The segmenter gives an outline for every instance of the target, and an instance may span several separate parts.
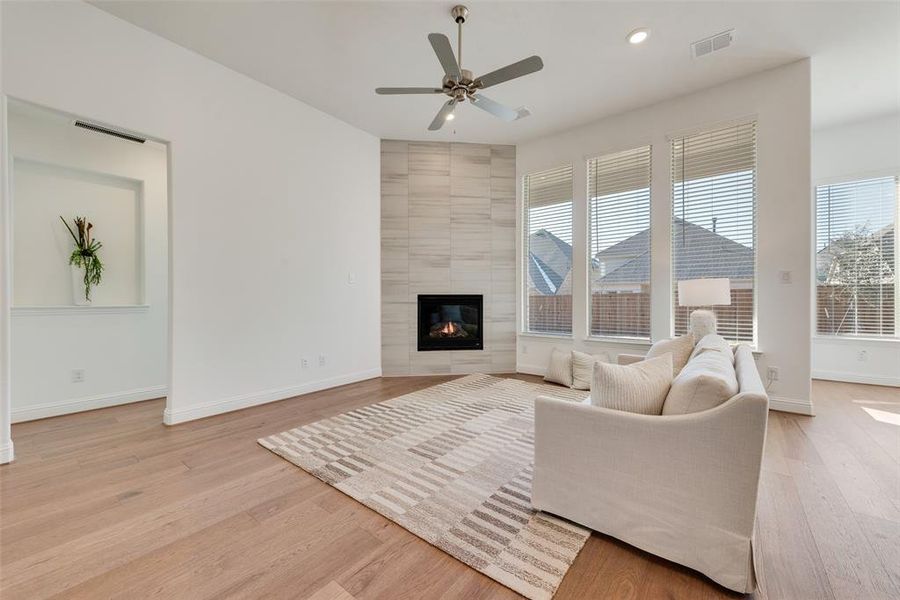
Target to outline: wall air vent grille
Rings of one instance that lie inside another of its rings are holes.
[[[692,54],[695,59],[724,49],[730,46],[733,42],[734,29],[732,29],[695,42],[691,44]]]
[[[83,121],[77,120],[73,123],[77,127],[101,133],[130,141],[136,142],[142,144],[146,142],[146,139],[98,125]]]

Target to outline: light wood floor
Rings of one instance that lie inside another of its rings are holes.
[[[438,383],[450,377],[373,380],[174,427],[160,424],[163,401],[153,401],[17,425],[13,429],[17,462],[0,468],[0,594],[3,600],[49,598],[312,598],[316,600],[517,598],[514,594],[256,444],[259,437]],[[878,421],[864,409],[900,414],[900,391],[891,388],[814,382],[815,418],[772,412],[760,494],[757,541],[761,583],[757,598],[801,600],[835,598],[900,598],[900,425]],[[605,536],[593,535],[563,582],[557,598],[738,598],[692,571],[651,556]]]

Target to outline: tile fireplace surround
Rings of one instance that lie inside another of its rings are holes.
[[[444,373],[510,372],[515,370],[515,146],[511,146],[383,140],[381,153],[382,317],[382,364],[384,376]],[[417,299],[419,294],[483,294],[484,350],[417,351]]]

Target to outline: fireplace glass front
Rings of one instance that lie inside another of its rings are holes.
[[[483,350],[483,295],[418,295],[418,351],[443,350]]]

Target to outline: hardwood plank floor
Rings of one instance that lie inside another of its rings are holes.
[[[449,380],[452,376],[376,379],[173,427],[161,425],[162,399],[15,425],[16,462],[0,467],[0,595],[4,600],[50,598],[306,598],[318,600],[518,598],[515,594],[257,445],[260,437]],[[879,420],[864,409],[900,414],[900,389],[816,381],[812,384],[817,418],[771,412],[759,502],[757,549],[761,585],[754,598],[802,600],[900,598],[900,425]],[[604,535],[593,534],[563,582],[556,598],[738,598],[695,572],[650,555]]]

